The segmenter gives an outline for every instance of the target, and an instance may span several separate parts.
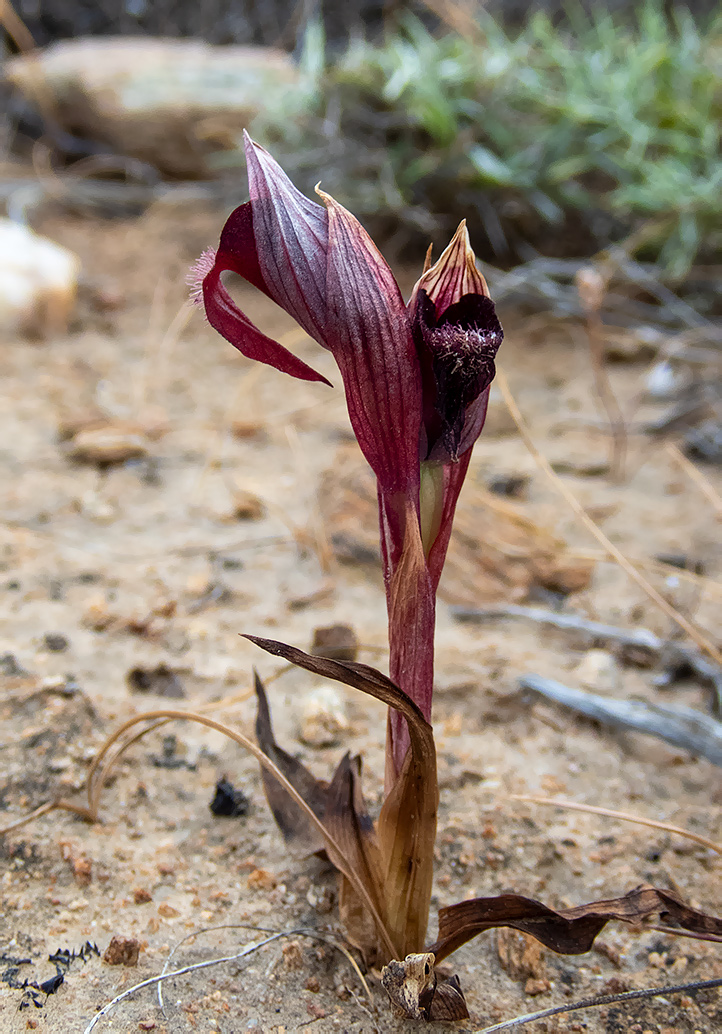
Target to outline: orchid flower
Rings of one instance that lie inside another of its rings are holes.
[[[483,427],[496,354],[503,336],[485,280],[477,268],[464,222],[435,265],[428,259],[407,306],[388,264],[354,216],[317,187],[322,206],[300,193],[268,152],[245,135],[250,201],[234,210],[223,228],[218,249],[205,252],[196,265],[192,279],[210,324],[246,357],[260,361],[297,378],[328,383],[326,378],[260,331],[235,304],[221,281],[223,272],[234,271],[277,303],[314,339],[333,354],[343,380],[351,424],[360,447],[377,478],[382,552],[388,612],[391,679],[430,717],[433,685],[433,647],[436,592],[447,549],[457,500],[468,466],[472,447]],[[401,769],[409,742],[405,719],[391,711],[387,749],[387,786],[392,786]]]

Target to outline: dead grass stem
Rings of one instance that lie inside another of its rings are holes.
[[[718,664],[722,666],[722,653],[707,636],[664,598],[609,539],[588,514],[576,497],[555,471],[536,445],[512,394],[505,373],[499,368],[496,380],[521,437],[533,458],[587,529],[607,552],[660,610],[688,635],[694,642]]]

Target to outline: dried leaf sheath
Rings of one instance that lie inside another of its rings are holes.
[[[388,678],[370,666],[351,662],[341,662],[307,654],[298,649],[276,641],[246,635],[247,639],[269,652],[316,674],[356,688],[399,711],[408,722],[411,747],[400,775],[382,808],[378,825],[378,839],[382,868],[382,888],[375,887],[372,895],[375,901],[384,898],[383,916],[391,937],[402,956],[419,949],[425,937],[432,881],[438,795],[435,749],[432,730],[417,706]],[[371,847],[364,862],[369,877],[374,879],[373,851]],[[356,843],[366,850],[366,840],[361,836]],[[371,886],[364,884],[371,895]]]
[[[274,736],[266,693],[258,673],[254,671],[254,681],[258,704],[255,730],[258,743],[262,751],[278,768],[303,798],[317,817],[324,822],[328,805],[328,784],[320,781],[296,758],[289,754],[278,745]],[[301,812],[285,790],[270,773],[262,768],[262,779],[267,800],[275,820],[291,853],[300,857],[324,851],[326,847],[324,839],[305,813]]]

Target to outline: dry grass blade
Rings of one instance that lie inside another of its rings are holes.
[[[665,451],[670,455],[686,474],[697,486],[713,507],[718,518],[722,518],[722,499],[709,480],[684,454],[674,443],[666,442]]]
[[[606,279],[594,268],[583,268],[578,271],[575,279],[586,318],[586,326],[591,363],[593,371],[596,390],[608,417],[612,442],[612,447],[610,467],[615,481],[622,481],[624,477],[624,468],[627,449],[627,431],[623,413],[618,400],[611,386],[605,362],[605,346],[601,310],[608,284]]]
[[[122,749],[115,752],[109,762],[103,762],[104,757],[129,730],[141,722],[156,722],[160,720],[190,720],[222,733],[252,753],[266,771],[272,774],[321,835],[330,855],[334,855],[334,862],[347,878],[372,915],[385,950],[393,955],[398,954],[386,925],[368,891],[336,839],[284,775],[259,747],[243,734],[228,726],[198,713],[170,709],[146,712],[131,719],[118,728],[106,741],[95,759],[88,780],[89,817],[97,818],[100,794],[105,780],[111,767],[122,753]]]
[[[675,894],[665,889],[642,885],[620,897],[590,902],[570,908],[555,909],[535,899],[513,893],[464,900],[438,910],[438,940],[426,950],[435,955],[437,963],[477,936],[494,928],[509,927],[530,935],[558,954],[578,955],[587,953],[592,947],[597,936],[609,922],[623,922],[636,925],[655,916],[677,923],[681,930],[722,936],[722,919],[692,907]]]
[[[79,809],[71,808],[63,801],[50,801],[39,806],[29,813],[19,818],[0,828],[0,836],[4,835],[23,826],[36,819],[57,809],[77,811],[76,813],[84,814],[86,809]]]
[[[651,600],[703,650],[719,664],[722,665],[722,652],[697,628],[662,596],[607,537],[587,513],[574,495],[555,472],[546,458],[540,451],[534,442],[524,419],[510,390],[507,379],[502,370],[498,369],[496,380],[510,413],[527,448],[537,463],[585,526],[610,555]]]
[[[599,815],[662,830],[686,838],[722,855],[722,846],[717,844],[705,837],[669,823],[630,813],[558,799],[553,799],[529,795],[511,795],[509,799],[531,803]]]
[[[383,860],[375,828],[367,810],[361,787],[361,757],[352,758],[348,752],[340,762],[328,789],[325,823],[341,845],[376,903],[379,912],[389,922]],[[378,956],[378,938],[367,912],[347,880],[342,879],[339,894],[339,912],[348,940],[361,950],[368,961]],[[393,926],[389,923],[392,936],[398,942]]]
[[[255,730],[257,744],[297,790],[320,820],[327,824],[327,806],[328,786],[321,783],[298,759],[281,748],[275,739],[268,702],[264,686],[257,672],[254,672],[257,707]],[[270,773],[262,768],[262,779],[267,802],[277,825],[291,854],[297,857],[303,857],[323,851],[326,843],[315,826],[309,823],[305,813],[299,810]]]
[[[9,0],[0,0],[0,23],[21,53],[32,52],[36,46],[33,36],[23,21],[14,9]]]

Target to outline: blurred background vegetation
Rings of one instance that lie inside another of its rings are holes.
[[[327,58],[321,23],[309,26],[301,58],[307,89],[296,96],[296,110],[266,111],[253,128],[308,187],[321,174],[327,188],[401,244],[417,246],[431,235],[440,245],[464,216],[488,258],[505,265],[542,255],[584,256],[634,235],[631,250],[662,264],[673,277],[683,277],[693,262],[715,261],[722,247],[720,130],[722,110],[722,16],[696,19],[683,7],[666,11],[657,0],[648,0],[629,14],[570,6],[562,23],[545,11],[532,12],[521,26],[506,26],[483,12],[460,23],[458,32],[428,28],[415,14],[404,14],[397,27],[376,44],[356,39],[341,53]]]
[[[249,128],[272,150],[303,190],[311,191],[316,182],[354,210],[395,256],[414,256],[431,240],[441,247],[464,216],[482,257],[505,268],[541,255],[558,258],[588,257],[613,244],[623,244],[628,255],[658,264],[668,280],[682,280],[693,264],[716,263],[722,250],[720,128],[722,112],[722,10],[708,4],[672,5],[656,0],[635,4],[483,4],[470,0],[373,4],[364,0],[342,5],[272,0],[254,3],[112,0],[97,3],[18,0],[17,10],[38,43],[85,33],[191,36],[217,43],[242,42],[278,45],[292,51],[301,68],[300,86],[271,98]],[[230,149],[214,155],[212,165],[221,179],[240,179],[241,151]]]

